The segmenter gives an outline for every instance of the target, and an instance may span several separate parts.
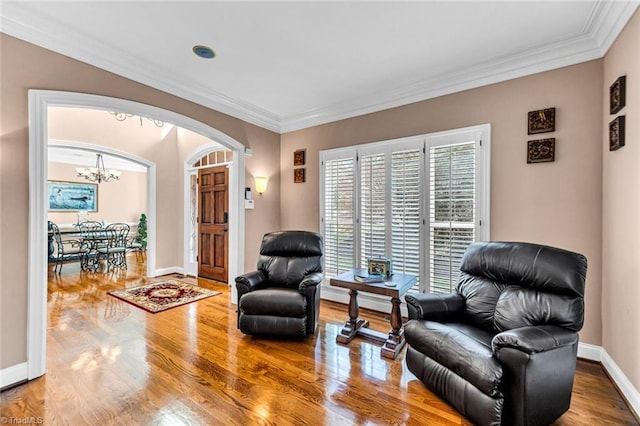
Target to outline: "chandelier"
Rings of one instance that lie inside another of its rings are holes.
[[[97,182],[98,184],[102,182],[108,182],[112,180],[119,180],[121,173],[120,171],[113,169],[106,169],[104,165],[102,154],[97,153],[96,166],[88,168],[76,168],[78,178],[79,177],[83,177],[88,180],[92,182]]]
[[[114,116],[117,121],[124,121],[128,118],[136,117],[139,118],[140,124],[141,127],[143,124],[143,117],[137,116],[133,116],[135,115],[116,111],[109,111],[109,114],[115,115]],[[153,124],[157,127],[161,127],[165,126],[163,121],[146,117],[147,120],[153,122]]]

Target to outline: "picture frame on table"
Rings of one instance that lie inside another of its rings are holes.
[[[393,274],[392,267],[392,260],[385,258],[372,258],[367,260],[367,266],[368,274],[373,275],[377,275],[390,276]]]
[[[98,185],[93,183],[58,181],[48,181],[48,211],[57,212],[76,212],[80,211],[93,212],[98,212]]]

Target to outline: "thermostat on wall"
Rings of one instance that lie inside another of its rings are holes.
[[[254,200],[245,200],[245,209],[254,209]]]

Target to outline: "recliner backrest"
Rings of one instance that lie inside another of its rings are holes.
[[[268,281],[273,284],[286,287],[297,287],[304,277],[310,273],[322,272],[322,260],[323,244],[321,235],[313,232],[305,231],[280,231],[264,234],[256,267],[266,275]]]
[[[486,329],[501,331],[525,326],[546,324],[562,326],[575,331],[582,329],[584,315],[584,293],[587,265],[587,260],[583,255],[558,248],[529,243],[503,242],[483,242],[470,244],[462,260],[460,277],[455,291],[466,299],[466,319]]]

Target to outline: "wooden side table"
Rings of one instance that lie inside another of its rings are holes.
[[[367,269],[353,269],[330,279],[331,286],[349,289],[350,298],[349,305],[349,318],[335,340],[339,343],[347,344],[358,335],[368,338],[383,344],[380,352],[383,357],[395,359],[405,343],[402,327],[402,320],[400,308],[401,302],[400,298],[415,284],[417,276],[397,273],[381,282],[371,283],[362,283],[354,280],[354,275],[367,275]],[[391,330],[386,334],[367,328],[370,321],[359,318],[359,309],[357,297],[359,291],[387,296],[391,297],[392,306],[390,319]]]

